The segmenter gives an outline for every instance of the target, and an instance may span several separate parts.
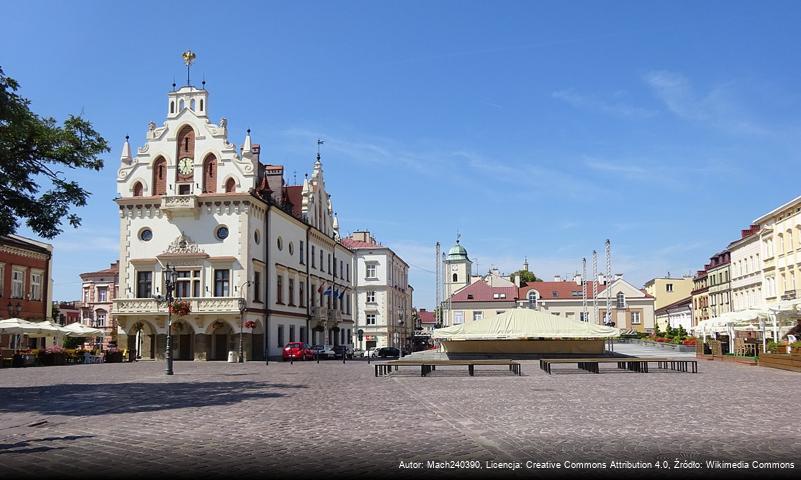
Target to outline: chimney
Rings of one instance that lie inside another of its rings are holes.
[[[614,280],[622,279],[623,278],[623,274],[619,273],[615,273],[617,274],[614,274]]]
[[[561,282],[562,280],[560,275],[556,275],[553,277],[553,281],[556,282]]]
[[[370,235],[369,231],[355,231],[351,236],[353,239],[357,241],[368,242],[370,241]]]
[[[581,284],[582,286],[582,277],[580,274],[576,274],[574,278],[575,283],[580,286]]]
[[[597,282],[602,285],[605,285],[606,283],[605,275],[603,273],[599,273],[598,275]]]
[[[520,274],[516,274],[513,278],[513,283],[514,283],[516,287],[520,287],[521,278]]]

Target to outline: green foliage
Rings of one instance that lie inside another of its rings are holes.
[[[653,333],[655,337],[659,337],[663,334],[662,333],[659,327],[658,322],[656,322],[655,325]]]
[[[676,330],[675,329],[677,335],[682,339],[687,337],[688,333],[681,324]]]
[[[801,341],[797,341],[789,344],[793,349],[801,349]]]
[[[84,344],[86,339],[83,337],[65,337],[63,343],[63,347],[66,349],[74,349],[79,347]]]
[[[520,275],[520,283],[518,287],[526,286],[524,285],[528,282],[540,282],[543,280],[539,278],[532,272],[524,270],[518,270],[510,275],[510,278],[514,278],[515,275]]]
[[[90,123],[82,118],[70,115],[60,127],[53,118],[41,118],[29,109],[30,101],[16,94],[19,84],[12,78],[6,76],[0,67],[0,235],[15,233],[19,225],[18,219],[24,218],[32,231],[45,238],[52,238],[62,232],[61,224],[65,217],[71,226],[78,227],[82,219],[69,211],[72,206],[84,206],[90,193],[75,181],[67,180],[60,169],[86,168],[98,171],[102,169],[103,162],[98,155],[109,150],[106,140],[95,131]],[[41,194],[40,190],[43,186],[48,189]]]

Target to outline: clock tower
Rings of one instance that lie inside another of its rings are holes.
[[[444,290],[445,298],[449,298],[453,293],[470,284],[472,262],[468,257],[466,249],[460,245],[460,241],[457,239],[456,243],[449,251],[445,260]]]

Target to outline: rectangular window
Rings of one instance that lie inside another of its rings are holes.
[[[226,297],[230,295],[230,271],[226,269],[215,269],[214,272],[215,283],[214,284],[214,297]]]
[[[299,244],[299,261],[301,265],[305,264],[305,246],[304,241],[300,241]]]
[[[352,313],[351,310],[351,304],[350,295],[346,295],[346,310],[349,315]]]
[[[375,279],[376,277],[376,265],[374,264],[367,264],[366,267],[366,278],[369,279]]]
[[[580,321],[587,322],[588,320],[588,312],[586,313],[584,312],[580,312]]]
[[[322,271],[323,271],[324,259],[324,253],[322,249],[320,251],[319,260],[320,258],[320,263],[319,270]]]
[[[315,261],[315,247],[313,244],[311,247],[311,266],[312,268],[316,268]]]
[[[308,339],[306,337],[306,328],[304,327],[300,327],[299,330],[299,337],[298,341],[306,343],[308,342]]]
[[[137,298],[152,298],[152,271],[141,271],[137,273]]]
[[[301,280],[298,284],[299,298],[299,306],[304,307],[306,306],[305,291],[305,281]]]
[[[337,275],[337,261],[336,257],[334,257],[333,262],[333,276],[336,277]]]
[[[332,272],[331,268],[331,254],[328,254],[327,257],[327,261],[328,267],[327,272],[330,274]]]
[[[294,325],[290,325],[289,330],[289,342],[294,342],[295,340],[295,327]]]
[[[30,290],[31,296],[31,300],[42,300],[42,273],[31,273],[31,286]]]
[[[175,298],[183,298],[190,297],[191,285],[191,271],[178,271],[176,276],[175,293]]]
[[[346,269],[346,279],[349,283],[350,282],[350,278],[349,265],[351,264],[347,264],[345,265]]]
[[[340,329],[340,344],[343,345],[345,344],[345,333],[346,333],[345,329]]]
[[[281,304],[283,304],[283,275],[279,274],[278,274],[276,278],[276,293],[277,291],[276,299],[276,303]]]
[[[462,311],[454,311],[453,318],[453,323],[454,325],[463,324],[464,322],[464,312]]]
[[[375,303],[375,291],[367,291],[366,294],[366,302],[369,303]]]
[[[640,312],[631,312],[631,324],[634,325],[641,324]]]
[[[288,304],[292,306],[295,306],[294,283],[295,283],[293,278],[289,278],[288,281],[288,295],[289,293],[288,300]]]
[[[108,291],[107,287],[98,287],[97,291],[98,295],[98,302],[107,302],[108,300]]]
[[[483,316],[483,312],[481,311],[473,311],[473,321],[475,321],[482,320]]]
[[[366,313],[366,324],[369,325],[376,325],[376,314],[372,313],[368,313],[367,315]]]
[[[344,263],[341,259],[340,261],[340,269],[339,267],[340,277],[342,279],[344,279],[344,274],[343,263]]]
[[[667,284],[666,285],[666,291],[669,292],[673,292],[673,284],[671,283]]]
[[[279,348],[284,346],[284,326],[282,325],[278,325],[277,334],[277,345]]]
[[[261,271],[254,271],[253,292],[254,292],[253,296],[254,302],[261,303]]]
[[[24,294],[24,270],[12,269],[12,291],[11,298],[23,298]]]

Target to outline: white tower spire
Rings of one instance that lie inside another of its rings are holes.
[[[122,150],[121,157],[121,162],[127,165],[131,164],[132,160],[129,142],[129,136],[126,135]]]

